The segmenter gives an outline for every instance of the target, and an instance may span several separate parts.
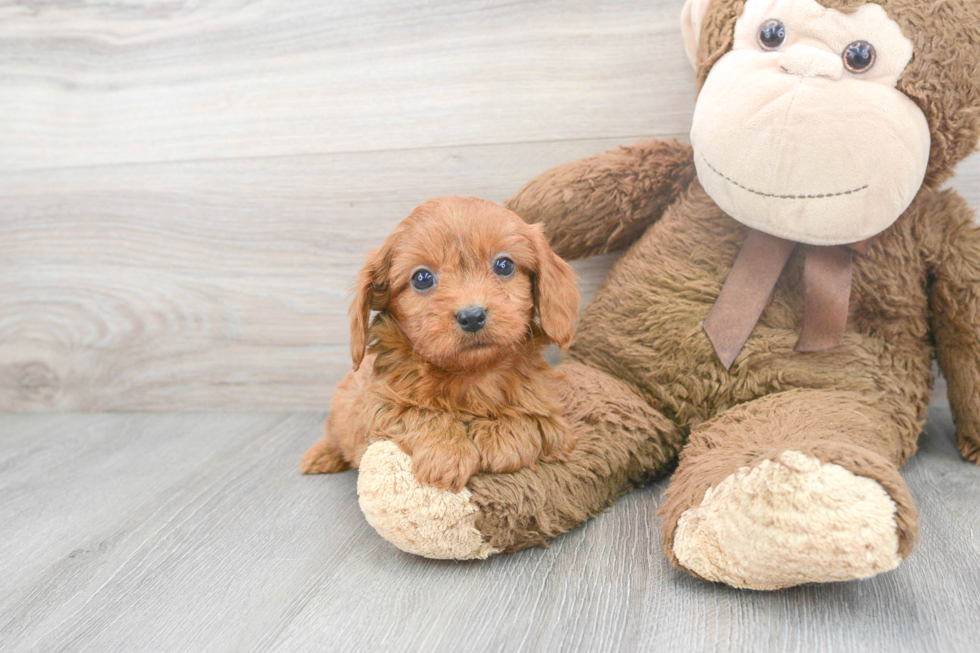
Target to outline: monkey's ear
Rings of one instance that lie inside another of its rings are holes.
[[[349,310],[350,322],[350,345],[354,370],[358,369],[364,357],[367,344],[367,334],[371,310],[383,310],[387,308],[390,297],[389,271],[391,259],[391,247],[386,243],[381,249],[371,251],[355,282],[354,298]]]
[[[580,299],[576,274],[569,264],[555,254],[548,243],[540,224],[527,225],[532,233],[532,241],[536,257],[536,267],[534,281],[534,298],[542,329],[547,337],[563,350],[569,348],[575,333],[575,326],[579,311]]]
[[[703,18],[712,0],[686,0],[681,17],[681,27],[683,36],[685,52],[693,67],[697,69],[697,56]]]

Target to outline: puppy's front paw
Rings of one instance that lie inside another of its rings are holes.
[[[577,437],[573,434],[570,426],[564,418],[558,416],[554,417],[542,417],[537,419],[537,424],[542,442],[542,454],[541,461],[546,462],[564,462],[568,460],[571,453],[577,443]]]
[[[535,424],[531,419],[498,418],[474,420],[469,426],[470,434],[480,453],[481,470],[496,473],[511,473],[533,464],[541,454],[541,439]]]
[[[479,470],[480,455],[474,444],[468,439],[461,438],[452,440],[438,440],[416,446],[412,453],[413,461],[413,470],[420,483],[433,486],[441,490],[461,491],[466,485],[471,476]]]
[[[349,465],[333,444],[325,439],[318,442],[305,452],[301,460],[300,469],[303,474],[337,473],[349,469]]]

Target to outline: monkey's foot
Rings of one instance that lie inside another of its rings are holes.
[[[895,502],[881,484],[871,478],[856,475],[839,465],[796,451],[784,451],[777,456],[740,469],[706,491],[700,504],[683,511],[678,520],[673,541],[673,554],[681,566],[704,578],[742,588],[766,590],[783,588],[804,583],[841,581],[868,577],[897,567],[901,560]]]
[[[431,558],[444,559],[482,559],[500,551],[484,542],[484,535],[474,526],[480,509],[470,501],[471,491],[465,488],[457,493],[421,484],[414,473],[412,459],[391,441],[379,441],[369,445],[359,464],[358,489],[360,507],[370,525],[383,537],[403,551]]]

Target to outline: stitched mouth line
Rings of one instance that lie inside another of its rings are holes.
[[[835,193],[796,195],[784,195],[767,193],[750,188],[729,177],[718,170],[702,155],[702,159],[710,169],[725,180],[742,189],[760,196],[779,199],[815,199],[836,197],[853,194],[869,188],[869,184],[853,189]]]

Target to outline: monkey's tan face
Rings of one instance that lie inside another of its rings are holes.
[[[697,101],[691,136],[699,179],[707,192],[724,211],[742,223],[777,236],[804,243],[830,245],[855,243],[871,237],[889,227],[911,203],[923,182],[930,153],[929,128],[922,111],[895,86],[912,56],[912,44],[879,4],[866,4],[850,15],[824,7],[813,0],[748,0],[736,25],[734,47],[714,65]]]

